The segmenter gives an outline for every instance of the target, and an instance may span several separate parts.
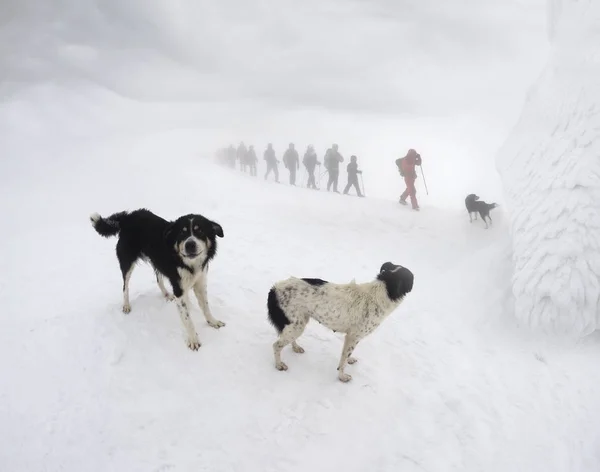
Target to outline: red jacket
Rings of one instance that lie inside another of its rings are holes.
[[[416,178],[417,176],[415,168],[416,164],[420,166],[422,161],[420,156],[414,149],[410,149],[406,156],[402,160],[402,171],[405,177],[412,178]]]

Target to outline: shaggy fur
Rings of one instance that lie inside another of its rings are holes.
[[[182,216],[172,223],[145,209],[140,209],[132,212],[119,212],[105,218],[94,212],[90,217],[92,225],[99,234],[104,237],[119,236],[116,248],[117,256],[123,278],[123,312],[128,314],[131,310],[129,298],[129,281],[136,262],[142,260],[150,263],[154,270],[158,286],[166,299],[176,301],[181,320],[186,331],[186,343],[190,349],[197,350],[201,345],[189,313],[189,291],[193,290],[200,306],[209,325],[217,329],[226,325],[212,316],[207,299],[207,274],[209,262],[214,258],[217,248],[217,237],[224,237],[223,230],[220,225],[200,215],[192,214]],[[164,278],[168,278],[173,290],[173,295],[169,294],[164,284]]]
[[[412,289],[414,277],[410,270],[387,261],[382,265],[379,273],[373,282],[358,284],[353,281],[347,284],[335,284],[320,279],[298,278],[292,277],[276,283],[269,292],[267,302],[269,320],[279,332],[279,338],[273,345],[275,365],[278,370],[288,370],[287,365],[281,361],[281,350],[290,343],[295,353],[303,353],[304,349],[295,342],[302,334],[311,317],[335,332],[341,332],[346,334],[338,369],[338,378],[343,382],[351,381],[351,376],[344,372],[346,365],[355,363],[356,359],[350,356],[359,342],[377,328],[388,315],[394,311]]]
[[[487,230],[488,226],[486,219],[487,218],[491,224],[492,220],[490,215],[490,211],[498,206],[496,203],[486,203],[485,201],[479,200],[480,197],[474,194],[469,194],[465,200],[465,205],[467,210],[469,214],[470,222],[473,220],[472,215],[474,213],[476,221],[478,212],[486,226],[485,227]]]

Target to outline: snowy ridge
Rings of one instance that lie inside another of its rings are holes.
[[[499,152],[497,164],[503,179],[511,217],[514,258],[513,292],[515,299],[515,312],[518,319],[529,326],[547,331],[580,336],[589,334],[600,326],[600,91],[600,39],[597,28],[600,18],[600,5],[585,1],[551,2],[554,44],[550,61],[541,77],[531,91],[523,113],[511,136]]]

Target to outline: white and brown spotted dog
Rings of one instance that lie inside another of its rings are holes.
[[[303,353],[304,349],[295,342],[302,334],[311,317],[335,332],[341,332],[346,334],[338,369],[338,378],[343,382],[351,381],[351,376],[344,372],[346,364],[354,364],[357,360],[350,356],[359,342],[377,328],[388,315],[392,313],[412,289],[414,277],[410,269],[388,262],[382,265],[379,273],[373,282],[358,284],[354,282],[346,284],[337,284],[318,279],[292,277],[276,283],[269,292],[267,305],[269,319],[279,333],[279,338],[273,345],[275,365],[278,370],[287,370],[287,365],[281,361],[281,350],[291,342],[294,352]]]

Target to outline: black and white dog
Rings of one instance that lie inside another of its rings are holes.
[[[165,298],[176,301],[181,320],[186,330],[188,348],[196,350],[201,346],[189,312],[189,292],[192,288],[209,325],[217,329],[226,324],[214,318],[210,310],[207,297],[207,274],[209,262],[214,258],[217,248],[217,237],[224,237],[223,229],[220,225],[200,215],[192,214],[182,216],[172,223],[145,209],[139,209],[131,212],[122,211],[105,218],[94,212],[90,217],[93,227],[102,237],[107,237],[119,235],[116,250],[123,278],[123,312],[128,314],[131,310],[129,298],[129,281],[136,262],[140,259],[150,263],[154,270],[158,285]],[[173,289],[173,295],[169,294],[165,288],[163,276],[168,279]]]
[[[414,277],[410,269],[386,261],[381,267],[380,272],[373,282],[358,284],[353,281],[347,284],[337,284],[318,279],[292,277],[276,283],[269,292],[267,302],[269,319],[279,333],[279,338],[273,345],[275,365],[278,370],[287,370],[287,365],[281,361],[281,350],[290,343],[295,353],[303,353],[304,349],[295,342],[302,334],[311,317],[335,332],[345,333],[345,339],[338,367],[338,378],[343,382],[351,381],[351,376],[344,372],[346,364],[354,364],[357,360],[350,356],[359,342],[379,326],[386,317],[394,311],[412,289]]]
[[[469,214],[470,222],[473,220],[472,215],[473,213],[475,216],[476,221],[478,212],[488,229],[488,224],[486,218],[492,223],[492,220],[490,216],[490,211],[498,206],[496,203],[488,203],[484,201],[479,200],[479,196],[473,194],[469,194],[465,199],[465,205],[467,210]]]

